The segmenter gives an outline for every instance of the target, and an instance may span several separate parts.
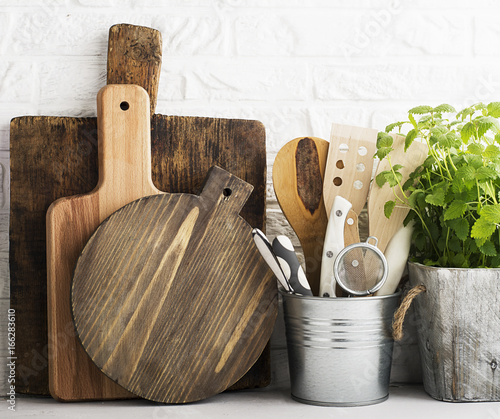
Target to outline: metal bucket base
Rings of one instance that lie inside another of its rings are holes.
[[[299,402],[306,404],[313,405],[328,407],[349,407],[364,406],[377,404],[383,402],[388,399],[389,395],[387,395],[384,397],[374,400],[358,402],[322,402],[300,398],[295,396],[296,395],[291,394],[292,399]]]

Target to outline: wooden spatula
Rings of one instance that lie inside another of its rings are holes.
[[[327,223],[327,217],[323,200],[323,178],[329,145],[328,141],[319,138],[309,137],[305,137],[292,140],[283,146],[277,154],[273,167],[273,186],[279,204],[285,216],[297,235],[303,249],[306,265],[306,275],[314,295],[318,295],[319,289],[321,265],[321,258]]]
[[[140,197],[159,193],[158,189],[154,187],[151,178],[150,125],[150,104],[147,92],[142,87],[131,85],[108,85],[100,90],[97,100],[98,121],[99,179],[96,189],[89,194],[59,199],[50,206],[47,213],[47,259],[48,281],[48,305],[54,312],[49,314],[49,331],[66,331],[66,337],[60,332],[53,343],[49,374],[51,395],[62,400],[74,400],[107,398],[111,393],[116,397],[130,395],[125,389],[120,389],[95,366],[72,333],[72,322],[70,304],[70,281],[77,258],[88,239],[102,221],[120,207]],[[63,292],[68,299],[60,298]]]
[[[238,380],[254,363],[266,345],[272,332],[277,312],[277,289],[274,277],[252,240],[252,229],[238,214],[253,189],[251,185],[215,166],[210,171],[201,195],[181,194],[161,194],[140,199],[121,208],[102,223],[87,244],[77,263],[72,286],[72,303],[75,326],[83,345],[90,356],[106,375],[139,396],[160,402],[183,403],[200,400],[221,392]]]
[[[346,232],[344,246],[359,242],[357,218],[366,203],[369,190],[373,166],[373,156],[376,150],[377,130],[367,128],[337,124],[332,124],[330,144],[325,171],[323,193],[327,216],[330,217],[335,196],[341,196],[349,201],[352,207],[346,219]]]
[[[366,128],[346,125],[332,124],[331,138],[324,178],[323,192],[326,210],[329,219],[323,252],[321,274],[320,296],[333,296],[340,291],[334,289],[333,273],[333,265],[336,256],[341,249],[348,245],[359,242],[357,217],[366,203],[373,166],[373,158],[376,148],[377,130]],[[339,197],[344,200],[335,199]],[[344,225],[339,225],[340,221]]]
[[[402,226],[403,222],[410,210],[406,207],[396,205],[389,219],[385,217],[384,210],[384,206],[387,201],[394,199],[394,191],[387,183],[381,188],[373,181],[368,200],[369,235],[377,237],[378,241],[378,247],[383,253],[394,235]],[[404,184],[414,170],[424,162],[428,154],[428,146],[424,143],[414,141],[411,146],[411,150],[405,153],[404,148],[405,137],[394,134],[393,150],[391,153],[391,161],[395,164],[400,164],[404,167],[399,171],[403,175],[401,183]],[[379,164],[376,174],[389,169],[390,167],[388,160],[384,159]],[[400,190],[396,187],[396,194],[402,196]]]

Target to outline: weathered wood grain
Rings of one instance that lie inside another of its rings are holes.
[[[126,388],[142,397],[161,402],[178,403],[192,402],[219,393],[238,380],[256,361],[271,336],[277,312],[277,289],[273,275],[253,244],[250,227],[238,214],[251,192],[251,185],[215,166],[209,173],[201,195],[165,194],[143,198],[121,208],[101,224],[86,246],[76,265],[72,289],[73,314],[76,328],[83,345],[96,364],[110,377]]]
[[[48,395],[48,357],[45,224],[45,214],[50,204],[58,198],[91,192],[97,183],[97,127],[96,118],[22,117],[11,120],[11,183],[12,187],[9,238],[10,242],[11,304],[18,314],[18,383],[17,392]],[[155,185],[162,191],[195,193],[199,191],[206,173],[215,163],[254,185],[254,191],[240,214],[253,226],[265,229],[265,194],[266,178],[265,129],[259,121],[155,115],[152,120],[152,175]],[[253,368],[230,389],[261,387],[269,384],[271,376],[269,347],[268,346]],[[72,323],[65,326],[62,340],[74,339]],[[147,88],[147,82],[136,78],[135,83]],[[132,67],[137,72],[140,67]]]
[[[297,235],[303,249],[306,266],[306,275],[314,295],[318,295],[319,291],[322,252],[327,223],[328,222],[322,195],[323,185],[323,178],[329,145],[328,141],[317,138],[304,137],[292,140],[283,146],[277,154],[273,167],[273,184],[278,202],[284,214]]]
[[[18,326],[17,342],[18,352],[18,379],[16,391],[33,394],[48,394],[48,367],[47,300],[47,280],[45,242],[45,214],[50,204],[58,198],[90,192],[97,185],[97,127],[95,118],[68,118],[39,116],[14,118],[11,122],[10,133],[11,200],[9,237],[10,241],[11,305],[16,311]],[[147,91],[157,92],[158,77],[148,78],[153,73],[159,73],[161,57],[161,34],[149,28],[123,24],[114,26],[110,30],[108,49],[108,78],[114,83],[133,83],[144,87]],[[138,48],[144,51],[157,51],[149,59],[144,55],[134,59],[131,51]],[[75,338],[70,325],[65,325],[61,340]],[[154,99],[151,103],[152,112],[156,103]],[[125,55],[128,59],[119,59]],[[122,65],[119,69],[113,66]],[[160,47],[154,48],[155,43]]]
[[[109,46],[107,66],[107,84],[136,84],[141,86],[148,92],[150,99],[151,115],[153,115],[156,107],[158,89],[161,66],[162,52],[162,41],[161,34],[155,29],[125,24],[111,26],[109,33]]]
[[[410,263],[409,268],[410,282],[412,287],[423,284],[427,290],[413,301],[422,369],[424,388],[434,399],[456,402],[500,401],[500,378],[498,371],[500,348],[500,317],[498,306],[500,295],[499,279],[500,269],[461,269],[433,267]]]

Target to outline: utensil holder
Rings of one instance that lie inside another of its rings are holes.
[[[391,326],[393,315],[400,300],[400,292],[388,296],[353,298],[335,298],[305,297],[281,291],[283,302],[287,341],[292,398],[303,403],[326,406],[359,406],[379,403],[387,399],[392,359],[393,343]]]

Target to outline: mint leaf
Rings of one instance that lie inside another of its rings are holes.
[[[467,150],[470,154],[481,155],[482,155],[484,148],[481,144],[476,143],[472,143],[468,145]]]
[[[394,130],[394,128],[398,127],[399,128],[403,125],[404,125],[405,122],[396,122],[391,124],[390,124],[386,126],[385,131],[387,133],[388,133]]]
[[[433,111],[433,108],[430,106],[422,105],[424,106],[418,106],[413,108],[408,111],[410,115],[411,114],[424,114],[429,113]]]
[[[496,256],[497,254],[497,252],[494,243],[490,241],[486,241],[483,245],[479,247],[479,250],[484,254],[487,256]]]
[[[487,131],[491,130],[492,132],[496,133],[499,131],[500,127],[497,120],[495,118],[486,116],[488,117],[480,117],[476,119],[476,120],[478,124],[478,136],[481,137],[485,135]]]
[[[484,157],[488,159],[494,159],[500,156],[500,149],[495,145],[491,144],[486,147],[482,154],[483,156]]]
[[[404,151],[406,152],[407,150],[410,146],[417,136],[417,132],[416,129],[413,129],[409,131],[406,136],[405,141]]]
[[[377,135],[377,140],[376,144],[377,148],[387,148],[392,147],[393,143],[393,137],[390,135],[384,132],[379,132]]]
[[[491,222],[486,220],[485,217],[481,216],[482,217],[478,218],[472,227],[471,232],[471,237],[477,239],[486,239],[490,237],[494,233],[496,229],[496,225]]]
[[[469,122],[462,127],[460,134],[461,134],[462,141],[463,141],[466,145],[471,137],[473,138],[476,134],[476,129],[473,123]]]
[[[442,188],[436,188],[433,192],[433,193],[426,196],[425,201],[430,204],[436,206],[444,206],[445,200],[445,190]]]
[[[500,116],[500,102],[492,102],[487,105],[488,115],[493,117],[495,118],[499,118]]]
[[[444,214],[444,220],[450,220],[462,217],[467,209],[467,203],[461,200],[454,200],[445,211]]]
[[[396,202],[394,201],[387,201],[384,205],[384,215],[389,219],[391,215],[396,204]]]
[[[477,169],[475,176],[476,179],[480,181],[493,180],[497,178],[498,174],[496,170],[490,167],[488,167],[482,166]]]
[[[459,219],[455,219],[448,221],[447,220],[447,225],[452,228],[456,235],[460,240],[465,241],[467,238],[469,234],[469,224],[466,218],[457,218]]]
[[[383,187],[386,182],[387,184],[386,174],[391,172],[389,171],[382,171],[384,172],[380,172],[375,178],[375,181],[377,185],[381,188]]]
[[[452,112],[456,112],[455,108],[453,106],[446,104],[441,104],[433,109],[434,112],[444,113],[443,112],[447,113]]]
[[[378,149],[377,148],[376,156],[381,160],[382,160],[394,149],[391,147],[382,147]]]
[[[496,204],[492,205],[485,205],[482,209],[480,213],[482,219],[483,219],[487,222],[496,224],[500,224],[500,204]]]
[[[410,123],[414,126],[412,127],[417,128],[417,123],[414,117],[410,112],[408,115],[408,116]]]

